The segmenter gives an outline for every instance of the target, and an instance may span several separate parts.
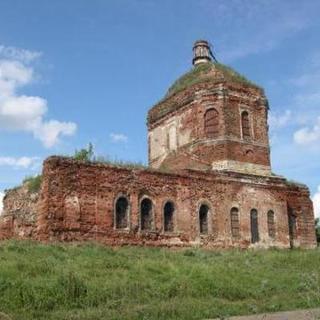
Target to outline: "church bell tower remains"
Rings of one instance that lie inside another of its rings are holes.
[[[232,69],[211,59],[212,54],[208,42],[203,40],[197,40],[193,47],[193,68],[177,80],[169,89],[164,98],[149,111],[148,116],[149,165],[155,168],[160,168],[206,170],[219,170],[264,175],[271,175],[270,160],[270,153],[267,122],[268,112],[268,103],[262,88],[256,85]]]

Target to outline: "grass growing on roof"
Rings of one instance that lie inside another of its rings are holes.
[[[173,85],[169,89],[166,95],[168,97],[175,93],[195,84],[208,81],[217,81],[222,79],[214,79],[210,72],[215,68],[222,72],[225,80],[235,82],[241,83],[255,87],[261,89],[260,87],[230,67],[220,63],[202,63],[195,66],[188,72],[175,81]]]
[[[39,191],[41,186],[42,177],[41,175],[37,175],[35,176],[30,176],[26,177],[23,181],[23,184],[27,184],[28,190],[30,193],[34,193]]]
[[[156,248],[125,247],[116,249],[93,244],[54,244],[48,245],[29,242],[8,241],[0,243],[0,310],[17,320],[41,319],[50,320],[75,320],[122,319],[126,320],[157,319],[181,319],[186,320],[203,319],[253,313],[315,307],[320,305],[320,250],[304,251],[300,250],[286,251],[275,250],[265,251],[237,251],[211,252],[202,250],[190,249],[176,251]]]

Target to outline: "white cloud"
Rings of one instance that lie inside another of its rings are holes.
[[[112,142],[116,143],[120,142],[124,142],[124,143],[128,141],[128,137],[126,135],[119,133],[111,133],[110,136]]]
[[[61,135],[70,136],[74,134],[77,128],[76,124],[71,122],[61,122],[54,120],[50,120],[50,121],[42,123],[34,132],[35,136],[36,137],[42,141],[45,147],[49,148],[56,144],[59,139],[60,134]]]
[[[317,191],[312,198],[313,203],[314,207],[314,210],[315,216],[320,218],[320,186],[319,184]]]
[[[3,206],[3,199],[5,195],[4,192],[0,191],[0,216],[2,214]]]
[[[0,129],[4,130],[23,131],[32,133],[34,137],[40,140],[45,147],[49,148],[58,143],[61,136],[69,136],[74,134],[77,128],[76,124],[71,122],[60,122],[56,120],[45,120],[45,116],[48,110],[47,101],[41,97],[33,96],[28,96],[16,93],[18,89],[31,83],[34,79],[34,71],[32,67],[25,64],[39,57],[41,53],[30,52],[26,50],[19,51],[19,49],[0,46],[0,57],[4,55],[14,60],[0,59]]]
[[[37,157],[29,157],[23,156],[25,157],[14,158],[16,157],[0,157],[0,166],[8,166],[16,168],[23,168],[25,169],[34,167],[39,161],[39,158]]]
[[[283,114],[275,113],[270,113],[268,121],[271,128],[272,129],[277,129],[282,128],[289,124],[292,117],[292,113],[291,110],[286,110]]]
[[[19,87],[27,84],[31,82],[33,75],[33,69],[24,65],[18,61],[0,60],[0,98],[8,97],[14,94],[15,90]]]
[[[24,49],[1,45],[0,46],[0,57],[12,59],[20,61],[27,63],[31,62],[34,60],[39,58],[42,54],[41,52],[37,51],[32,51]]]
[[[320,117],[318,117],[316,124],[312,127],[304,127],[300,129],[294,133],[294,140],[297,144],[304,145],[320,146]]]

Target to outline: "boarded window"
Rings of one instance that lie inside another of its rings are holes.
[[[153,217],[153,208],[151,200],[147,198],[146,198],[144,199],[143,199],[140,206],[141,222],[141,230],[150,230],[152,229]]]
[[[175,127],[171,126],[168,132],[167,137],[167,145],[169,150],[175,150],[177,148],[177,144],[176,129]]]
[[[208,234],[208,218],[209,208],[208,206],[203,204],[203,205],[200,206],[199,213],[199,225],[200,233],[203,234]]]
[[[174,204],[171,202],[167,202],[164,207],[164,231],[167,232],[173,232],[174,230],[174,213],[175,209],[174,208]]]
[[[219,134],[219,114],[217,110],[212,108],[212,109],[207,110],[205,114],[204,121],[205,133],[207,137],[214,138],[218,136]]]
[[[128,227],[128,219],[129,203],[126,197],[120,197],[119,199],[118,197],[115,207],[115,211],[116,228],[119,229],[123,229]]]
[[[252,209],[250,213],[251,231],[251,242],[254,243],[258,242],[259,241],[259,237],[258,220],[258,213],[256,209]]]
[[[247,139],[250,138],[250,130],[249,115],[247,111],[243,111],[241,115],[241,119],[242,133],[243,139]]]
[[[273,211],[271,210],[269,210],[267,214],[268,233],[269,237],[274,238],[275,238],[275,216]]]
[[[232,208],[230,213],[231,217],[231,229],[232,237],[236,239],[239,239],[240,237],[240,231],[239,214],[239,210],[236,208]]]

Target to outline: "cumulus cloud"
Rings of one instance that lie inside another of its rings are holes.
[[[43,98],[36,96],[29,96],[17,93],[17,90],[33,82],[34,80],[34,69],[25,63],[32,61],[40,56],[40,53],[23,50],[20,51],[16,48],[0,46],[0,129],[4,130],[21,131],[32,133],[34,137],[40,140],[45,147],[49,148],[58,143],[61,136],[69,136],[74,134],[77,128],[76,124],[71,122],[62,122],[55,120],[46,120],[45,116],[48,110],[47,101]],[[4,55],[8,59],[1,59]]]
[[[0,216],[2,214],[3,208],[3,199],[5,194],[3,193],[5,192],[0,191]]]
[[[269,124],[272,130],[273,129],[278,129],[284,127],[289,124],[292,117],[292,113],[291,110],[286,110],[283,114],[275,113],[270,113],[269,120]]]
[[[12,59],[25,62],[26,63],[32,62],[34,60],[38,58],[42,55],[42,52],[36,51],[32,51],[24,49],[12,47],[13,46],[8,46],[0,45],[0,57]]]
[[[16,168],[25,168],[23,169],[31,168],[38,164],[39,160],[39,158],[37,157],[27,157],[25,156],[17,158],[13,157],[1,157],[0,155],[0,166],[8,166]]]
[[[294,140],[297,144],[304,145],[311,145],[320,146],[320,117],[318,117],[316,124],[312,127],[304,127],[300,129],[294,133]]]
[[[119,133],[111,133],[110,136],[112,142],[117,143],[122,142],[124,143],[128,141],[128,137],[126,135]]]
[[[314,210],[315,216],[320,218],[320,186],[319,184],[317,191],[312,198],[313,203],[314,207]]]

